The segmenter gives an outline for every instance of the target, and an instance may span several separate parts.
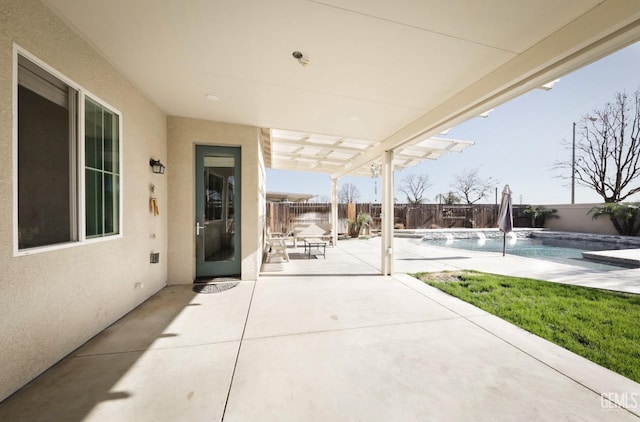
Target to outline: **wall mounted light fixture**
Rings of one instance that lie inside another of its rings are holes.
[[[164,174],[165,169],[166,167],[159,161],[161,160],[155,160],[151,158],[149,163],[152,168],[154,173],[159,174]]]

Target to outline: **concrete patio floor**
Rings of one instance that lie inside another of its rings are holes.
[[[9,398],[0,404],[0,420],[13,421],[271,421],[520,420],[639,420],[640,385],[426,285],[403,273],[465,268],[576,283],[610,283],[630,292],[638,288],[639,270],[623,270],[599,274],[580,269],[523,258],[423,247],[408,239],[395,239],[395,277],[378,276],[380,239],[340,241],[336,248],[327,248],[326,259],[301,259],[302,248],[292,252],[291,262],[267,264],[259,282],[239,282],[236,287],[216,294],[196,294],[190,286],[169,286]]]

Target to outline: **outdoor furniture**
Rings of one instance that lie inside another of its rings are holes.
[[[310,259],[312,250],[315,248],[317,252],[313,255],[322,255],[326,260],[326,247],[328,242],[321,239],[312,239],[314,238],[307,239],[305,238],[304,240],[305,254],[309,253],[308,254],[308,259]]]
[[[274,257],[280,257],[285,261],[289,262],[289,257],[287,251],[287,247],[285,241],[285,237],[280,233],[271,233],[269,229],[267,229],[268,241],[267,257],[266,262],[269,264]]]
[[[294,247],[297,247],[298,240],[313,239],[318,239],[326,241],[330,243],[332,242],[332,233],[330,224],[318,223],[295,223],[292,228],[294,243]]]

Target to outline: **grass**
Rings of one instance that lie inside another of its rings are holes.
[[[508,321],[522,328],[635,381],[640,383],[640,296],[536,280],[481,273],[469,271],[452,273],[420,273],[414,275],[426,283]]]

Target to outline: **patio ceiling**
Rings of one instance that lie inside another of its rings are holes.
[[[404,0],[184,0],[42,0],[168,114],[274,129],[272,165],[287,166],[287,139],[278,134],[304,133],[304,149],[318,148],[312,165],[336,176],[359,171],[391,149],[402,159],[401,147],[420,142],[504,102],[640,39],[640,0],[426,0],[422,1]],[[419,159],[430,148],[404,148],[409,158]],[[298,50],[309,63],[304,66],[291,55]],[[321,138],[334,144],[322,147],[314,144]],[[351,159],[345,157],[362,149],[367,150]],[[433,148],[431,154],[438,154],[448,148]],[[301,161],[291,161],[291,167],[300,168]],[[215,96],[216,102],[205,99],[208,94]]]

